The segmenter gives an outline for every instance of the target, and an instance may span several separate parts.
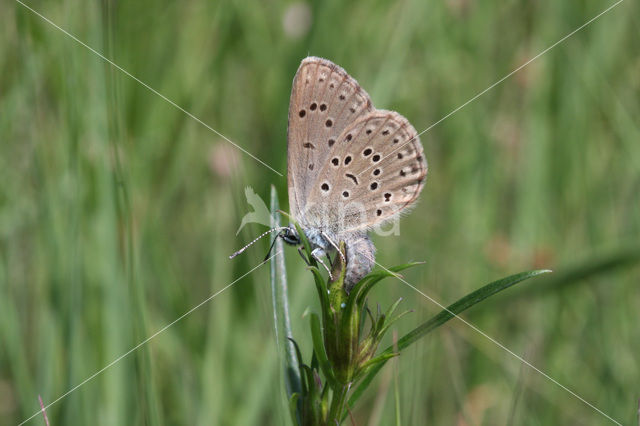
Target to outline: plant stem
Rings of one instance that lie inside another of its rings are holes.
[[[344,384],[336,390],[334,390],[328,417],[327,422],[328,425],[340,424],[343,416],[343,411],[346,403],[348,392],[350,388],[350,384]]]

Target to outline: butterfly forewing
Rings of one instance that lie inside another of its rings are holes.
[[[320,226],[324,225],[341,232],[348,232],[360,229],[367,229],[394,218],[415,202],[423,187],[427,171],[427,165],[417,133],[411,124],[399,114],[391,111],[375,110],[357,120],[345,129],[338,138],[329,158],[318,172],[308,196],[309,206],[307,216],[310,222]]]
[[[288,146],[288,180],[290,208],[294,217],[305,224],[305,213],[310,193],[316,185],[320,172],[335,150],[339,149],[338,139],[341,133],[361,117],[370,113],[373,109],[369,96],[342,68],[323,58],[309,57],[302,61],[294,79],[289,111]]]

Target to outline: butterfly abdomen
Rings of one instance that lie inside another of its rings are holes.
[[[346,247],[347,267],[345,277],[345,288],[348,291],[371,271],[375,264],[375,247],[367,234],[354,234],[351,238],[346,238],[345,243]]]

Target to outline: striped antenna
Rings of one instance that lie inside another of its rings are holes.
[[[242,248],[231,255],[228,257],[231,259],[242,253],[249,247],[265,236],[275,231],[279,231],[287,229],[287,227],[275,227],[265,232],[246,245]]]

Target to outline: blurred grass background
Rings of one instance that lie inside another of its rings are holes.
[[[269,184],[276,184],[285,208],[287,182],[12,0],[0,4],[0,424],[16,424],[38,411],[38,393],[48,404],[150,335],[258,264],[265,252],[266,242],[231,262],[226,257],[265,228],[251,224],[235,237],[242,216],[250,210],[243,196],[247,185],[268,201]],[[637,416],[640,340],[638,324],[640,267],[634,265],[640,233],[640,58],[638,2],[627,1],[421,137],[431,170],[419,206],[401,222],[401,237],[377,238],[378,260],[385,266],[423,259],[428,263],[405,274],[407,280],[445,305],[487,282],[525,269],[546,268],[579,274],[603,259],[627,256],[629,264],[562,285],[542,279],[528,281],[506,295],[466,313],[468,320],[620,422],[632,424]],[[613,3],[598,1],[479,1],[469,0],[375,2],[241,2],[171,1],[101,2],[33,0],[26,3],[285,175],[289,87],[300,60],[308,54],[326,57],[343,66],[371,95],[375,106],[400,111],[421,131]],[[282,402],[280,365],[275,344],[267,267],[263,267],[46,410],[52,425],[282,424],[289,421]],[[393,383],[397,378],[402,424],[606,424],[609,420],[461,323],[453,321],[402,355],[396,368],[388,365],[353,414],[358,424],[386,425],[395,422]],[[293,249],[288,251],[293,331],[307,357],[310,352],[307,309],[317,309],[312,281]],[[440,309],[398,281],[387,280],[373,295],[384,307],[402,295],[404,308],[415,310],[397,325],[400,336]]]

